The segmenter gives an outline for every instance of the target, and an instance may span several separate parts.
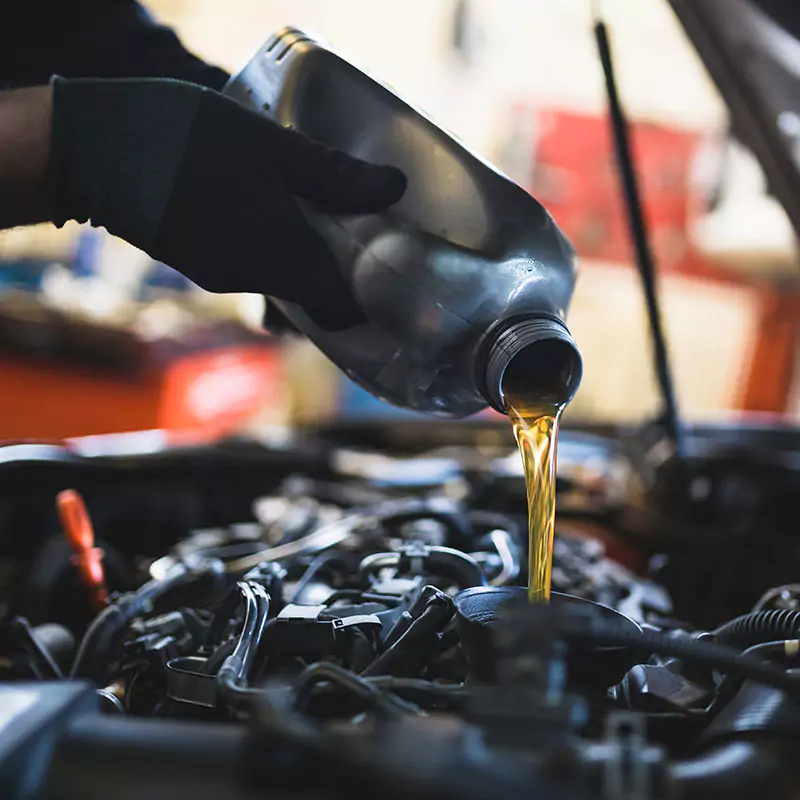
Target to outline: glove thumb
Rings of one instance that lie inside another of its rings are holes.
[[[375,213],[385,210],[402,198],[407,186],[407,178],[401,170],[387,165],[374,165],[314,141],[291,129],[280,129],[283,157],[281,168],[288,190],[294,195],[313,202],[328,212],[342,214],[358,214]]]

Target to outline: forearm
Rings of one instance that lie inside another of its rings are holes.
[[[46,221],[48,217],[46,197],[47,174],[50,149],[52,106],[52,93],[49,85],[0,93],[0,229]]]
[[[53,74],[68,78],[170,77],[220,90],[228,77],[224,71],[204,62],[185,49],[174,32],[153,20],[135,0],[25,0],[14,4],[14,14],[0,24],[0,87],[17,88],[46,84]]]

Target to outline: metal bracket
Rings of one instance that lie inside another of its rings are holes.
[[[661,748],[650,743],[647,738],[645,720],[642,715],[624,711],[612,711],[607,718],[605,728],[605,745],[607,751],[603,769],[603,797],[607,800],[654,800],[663,794],[659,789],[660,779],[664,761],[664,754]]]

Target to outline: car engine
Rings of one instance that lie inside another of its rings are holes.
[[[138,435],[77,441],[70,446],[16,445],[0,449],[1,584],[0,679],[0,784],[9,798],[348,796],[364,794],[470,797],[505,796],[616,798],[795,796],[800,715],[796,672],[800,623],[794,529],[797,478],[794,435],[756,429],[693,429],[688,459],[679,466],[661,455],[656,432],[566,429],[561,436],[552,603],[528,605],[523,478],[506,424],[358,425],[268,441],[230,440],[210,446],[170,447]],[[85,504],[89,517],[78,518],[101,567],[93,585],[70,538],[76,520],[56,513],[66,491]]]

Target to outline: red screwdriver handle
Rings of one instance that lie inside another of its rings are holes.
[[[98,609],[105,605],[108,598],[105,575],[102,561],[103,557],[103,550],[94,546],[94,530],[83,499],[77,491],[69,489],[59,492],[56,499],[56,505],[65,538],[74,554],[73,561],[90,593],[93,606]]]

